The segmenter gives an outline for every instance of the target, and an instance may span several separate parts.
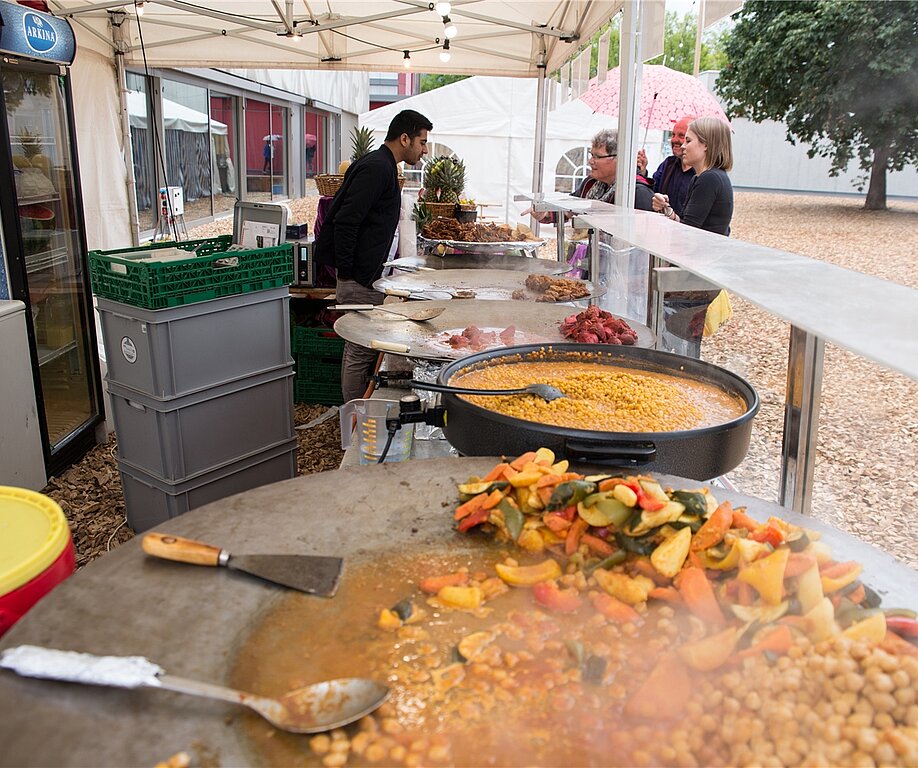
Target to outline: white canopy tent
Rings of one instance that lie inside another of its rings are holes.
[[[201,112],[169,99],[162,98],[164,129],[198,133],[205,133],[208,129],[208,116]],[[147,129],[147,99],[144,93],[137,91],[128,91],[127,100],[131,127]],[[210,118],[210,132],[215,135],[227,135],[228,128],[226,124]]]
[[[518,213],[528,205],[513,202],[514,195],[530,192],[529,177],[533,154],[537,81],[529,79],[480,76],[467,79],[361,114],[360,125],[373,129],[377,147],[383,139],[389,123],[396,113],[404,109],[416,109],[435,124],[429,139],[439,147],[447,147],[463,160],[466,166],[466,195],[490,206],[484,209],[486,214],[512,223],[519,219]],[[588,148],[591,139],[599,130],[616,127],[618,119],[595,113],[578,98],[548,113],[545,135],[545,161],[542,181],[544,190],[554,191],[557,166],[563,155],[569,151]],[[654,168],[662,132],[654,131],[648,134],[648,155]],[[585,152],[579,161],[585,162]],[[558,89],[555,82],[549,86]]]

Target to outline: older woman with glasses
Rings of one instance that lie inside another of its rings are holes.
[[[604,129],[593,137],[589,157],[590,174],[572,194],[577,197],[598,200],[609,203],[615,203],[615,182],[617,167],[618,135],[615,129]],[[652,211],[653,190],[642,177],[635,177],[635,209]],[[555,221],[553,212],[546,212],[535,215],[541,223],[551,223]],[[527,215],[531,212],[527,210],[521,215]]]

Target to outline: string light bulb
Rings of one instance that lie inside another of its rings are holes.
[[[448,63],[451,59],[450,46],[450,41],[446,39],[443,44],[443,49],[439,55],[440,61],[444,63]]]
[[[437,2],[434,7],[435,12],[442,17],[443,16],[448,16],[451,10],[451,6],[449,2]]]
[[[448,16],[443,16],[444,30],[444,34],[445,38],[450,39],[454,38],[458,33],[458,29],[455,24],[453,24]]]
[[[404,50],[403,54],[403,66],[406,68],[410,68],[411,66],[410,52],[408,50]]]
[[[145,11],[145,4],[143,0],[138,0],[135,3],[135,10],[137,16],[143,16]]]

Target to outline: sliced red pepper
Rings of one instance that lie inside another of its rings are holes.
[[[760,527],[750,534],[749,538],[755,541],[768,544],[775,548],[781,545],[784,541],[784,533],[778,528],[770,524]]]
[[[663,508],[667,502],[660,501],[648,495],[638,483],[623,483],[628,487],[636,494],[638,506],[642,509],[648,511],[657,511]]]
[[[461,520],[458,526],[458,532],[466,532],[471,528],[487,521],[491,514],[491,509],[480,509],[475,511]]]
[[[563,613],[571,613],[577,611],[580,607],[582,602],[578,592],[575,588],[559,589],[555,583],[550,581],[536,583],[532,588],[532,593],[536,602],[554,612]]]
[[[559,511],[554,513],[560,516],[564,519],[570,522],[573,522],[577,513],[577,507],[572,505],[565,508]]]
[[[890,616],[886,615],[886,622],[887,629],[891,630],[900,636],[909,639],[918,639],[918,620],[900,616]]]

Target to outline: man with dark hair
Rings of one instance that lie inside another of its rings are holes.
[[[385,296],[372,288],[373,282],[380,277],[391,248],[398,223],[401,206],[401,194],[397,178],[397,165],[401,161],[414,166],[427,152],[427,135],[433,126],[427,118],[414,110],[404,110],[393,118],[382,146],[359,159],[349,167],[319,232],[315,246],[316,263],[333,265],[337,271],[336,298],[338,303],[382,304]],[[368,385],[377,352],[358,345],[346,343],[342,363],[342,391],[345,401],[362,397]]]

